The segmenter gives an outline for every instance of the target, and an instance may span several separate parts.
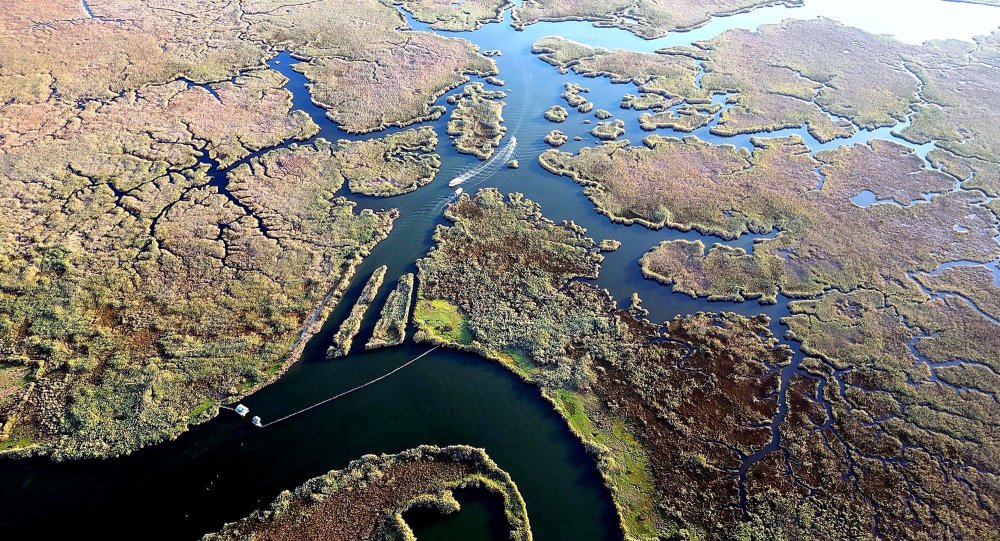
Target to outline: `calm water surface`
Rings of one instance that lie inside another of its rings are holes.
[[[47,539],[66,534],[107,539],[193,539],[247,514],[283,491],[367,453],[396,452],[422,444],[466,444],[483,447],[514,478],[525,498],[536,540],[620,540],[612,503],[592,460],[535,388],[516,379],[500,367],[475,356],[440,350],[378,385],[263,431],[228,413],[174,440],[121,459],[57,464],[44,459],[0,462],[0,530],[10,539],[22,534]],[[708,246],[718,241],[752,250],[754,236],[728,241],[687,232],[616,225],[596,213],[573,181],[547,174],[537,164],[544,134],[557,126],[545,121],[540,113],[559,100],[565,81],[577,82],[591,89],[587,98],[627,123],[627,137],[636,143],[648,133],[638,130],[638,113],[618,108],[621,96],[635,87],[559,73],[530,54],[531,44],[542,36],[559,35],[592,45],[646,51],[710,38],[730,28],[753,28],[789,17],[806,18],[824,15],[876,32],[895,33],[911,43],[933,38],[968,38],[1000,26],[1000,9],[927,0],[890,1],[818,0],[799,8],[772,7],[714,20],[700,29],[647,41],[616,29],[597,29],[585,22],[541,23],[515,33],[506,22],[459,34],[485,49],[503,50],[496,59],[505,82],[507,139],[517,136],[519,170],[499,164],[463,186],[467,192],[486,185],[523,193],[540,204],[548,218],[572,220],[587,228],[591,237],[621,239],[622,249],[607,255],[598,282],[625,305],[631,292],[638,292],[657,321],[703,310],[770,314],[775,334],[783,334],[777,319],[787,314],[787,298],[775,305],[711,303],[677,294],[641,276],[636,263],[643,253],[665,239],[702,239]],[[444,222],[440,212],[453,195],[446,182],[479,163],[473,158],[457,154],[443,135],[447,116],[428,124],[437,127],[444,167],[435,182],[410,194],[388,199],[348,196],[362,208],[399,208],[402,214],[392,233],[364,262],[343,301],[297,363],[282,379],[243,401],[266,422],[380,375],[425,351],[423,346],[407,345],[373,353],[357,350],[345,359],[327,361],[322,357],[332,331],[341,322],[371,271],[388,264],[388,276],[355,344],[366,343],[379,308],[399,275],[416,270],[413,263],[428,250],[434,228]],[[497,540],[505,538],[501,507],[496,498],[473,490],[459,493],[464,510],[446,519],[425,511],[407,514],[421,540]],[[343,133],[309,102],[303,77],[290,68],[296,62],[285,53],[269,63],[288,77],[295,107],[310,113],[326,139],[382,137],[386,132],[354,137]],[[561,148],[571,152],[595,142],[583,120],[595,117],[574,112],[558,129],[584,139]],[[801,134],[816,150],[894,136],[888,128],[821,146],[800,128],[776,135]],[[695,133],[704,140],[750,147],[749,136],[719,139],[704,129]],[[224,175],[216,175],[217,185],[225,187]],[[408,18],[412,28],[427,27]]]

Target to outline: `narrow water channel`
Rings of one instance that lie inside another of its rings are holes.
[[[442,349],[377,385],[263,431],[226,412],[175,440],[116,460],[54,463],[46,459],[0,462],[0,529],[9,539],[24,536],[47,539],[67,534],[105,539],[192,539],[250,513],[282,491],[368,453],[393,453],[422,444],[465,444],[482,447],[517,483],[526,501],[535,540],[591,541],[621,539],[612,502],[593,461],[536,389],[482,358]],[[452,34],[504,53],[496,58],[508,95],[505,109],[506,139],[518,137],[519,170],[502,167],[462,185],[466,192],[490,185],[504,192],[519,191],[540,204],[545,215],[554,220],[572,220],[586,228],[595,241],[610,237],[623,242],[621,250],[607,254],[597,284],[608,289],[623,306],[631,293],[638,292],[655,321],[700,311],[734,311],[749,315],[768,313],[775,334],[784,334],[777,320],[787,314],[787,298],[775,305],[712,303],[678,294],[641,276],[636,262],[642,254],[663,240],[684,239],[752,248],[753,235],[730,242],[689,232],[617,225],[597,213],[573,181],[544,172],[537,162],[545,133],[557,126],[541,118],[546,107],[559,103],[564,82],[573,81],[591,89],[586,98],[626,122],[626,137],[636,143],[648,133],[638,129],[638,112],[619,109],[620,98],[635,87],[560,73],[531,54],[531,45],[543,36],[558,35],[592,45],[645,51],[707,39],[731,28],[752,28],[792,16],[811,17],[824,12],[808,1],[805,8],[770,7],[715,20],[696,30],[647,41],[617,29],[597,29],[585,22],[539,23],[517,33],[509,27],[510,10],[501,24],[489,24],[474,32]],[[429,249],[434,228],[445,223],[441,211],[454,194],[447,182],[480,162],[455,152],[444,133],[448,116],[423,124],[436,127],[443,164],[436,181],[408,195],[385,199],[344,194],[361,208],[400,208],[401,215],[391,235],[365,260],[342,302],[287,375],[244,401],[256,415],[272,420],[380,375],[425,351],[426,347],[411,344],[374,352],[362,351],[380,307],[398,276],[415,270],[414,262]],[[449,518],[410,513],[421,541],[503,539],[502,523],[498,529],[496,500],[475,491],[460,493],[465,510]],[[324,349],[369,275],[380,265],[389,265],[388,277],[364,322],[353,353],[342,360],[325,361]],[[295,107],[310,114],[327,140],[378,138],[398,128],[361,136],[345,134],[309,101],[304,77],[293,70],[295,60],[284,53],[268,63],[288,77]],[[589,134],[594,117],[575,112],[559,129],[583,141],[572,141],[560,150],[573,152],[596,141]],[[748,146],[749,136],[719,139],[705,129],[695,134],[712,142]],[[889,129],[831,143],[850,144],[876,137],[892,137]],[[802,355],[794,344],[796,363],[782,372],[783,389]],[[819,144],[801,129],[782,134],[798,133],[811,145]],[[216,173],[212,184],[225,190],[225,177]],[[428,27],[407,17],[407,24],[420,31]],[[786,405],[775,419],[775,434]]]

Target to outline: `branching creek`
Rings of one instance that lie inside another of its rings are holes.
[[[227,412],[171,441],[114,460],[55,463],[45,458],[0,462],[0,475],[7,489],[0,492],[0,529],[12,538],[20,534],[51,538],[71,527],[75,535],[115,539],[147,538],[193,539],[250,513],[283,491],[368,453],[396,452],[422,444],[465,444],[482,447],[515,480],[525,499],[535,540],[620,540],[614,506],[592,459],[535,387],[523,382],[496,364],[472,355],[441,349],[397,375],[360,392],[263,431]],[[626,123],[626,137],[634,144],[650,133],[697,137],[713,143],[752,147],[751,137],[801,136],[814,151],[881,138],[909,145],[925,156],[929,146],[915,146],[893,135],[908,122],[821,144],[804,127],[765,134],[718,137],[709,132],[716,121],[691,133],[639,130],[638,111],[619,108],[623,94],[637,92],[632,85],[611,84],[610,79],[563,75],[531,53],[531,45],[543,36],[558,35],[590,45],[645,51],[707,39],[733,28],[751,28],[793,17],[813,17],[827,2],[806,2],[805,8],[768,7],[713,20],[697,29],[647,41],[615,28],[596,28],[585,22],[538,23],[514,32],[509,8],[502,23],[490,23],[473,32],[440,32],[472,41],[483,50],[502,50],[497,60],[506,93],[504,146],[514,136],[519,143],[512,157],[520,161],[519,169],[489,168],[461,185],[466,193],[491,185],[505,193],[520,192],[541,205],[543,214],[554,221],[571,220],[585,228],[594,240],[618,239],[622,248],[606,255],[595,285],[607,289],[624,308],[635,291],[655,322],[701,311],[731,311],[747,315],[768,314],[774,334],[794,351],[792,362],[780,368],[779,407],[771,422],[772,439],[765,447],[741,458],[739,507],[745,507],[744,480],[748,469],[768,453],[782,451],[779,428],[787,413],[786,390],[804,355],[797,342],[785,340],[780,318],[789,315],[787,297],[779,296],[777,304],[710,302],[677,293],[641,275],[637,260],[664,239],[702,240],[708,246],[719,243],[752,251],[756,240],[771,238],[778,232],[727,240],[682,231],[615,224],[597,212],[573,181],[544,172],[536,158],[547,148],[543,136],[556,127],[571,138],[560,150],[570,152],[599,143],[591,134],[595,111],[605,109]],[[455,196],[447,182],[482,163],[455,151],[444,129],[453,107],[446,99],[459,87],[436,101],[449,111],[439,119],[418,124],[436,128],[443,168],[433,182],[411,193],[387,199],[341,193],[361,208],[401,210],[390,236],[365,259],[339,305],[306,347],[302,357],[281,379],[242,401],[266,422],[388,372],[427,349],[411,344],[370,352],[363,351],[381,307],[399,275],[415,271],[415,261],[428,251],[435,227],[445,224],[441,209]],[[501,502],[473,491],[461,491],[462,512],[448,518],[414,512],[413,523],[421,540],[504,539]],[[283,52],[267,63],[287,77],[294,108],[308,113],[321,129],[312,139],[280,145],[306,144],[314,138],[364,140],[414,127],[395,127],[363,135],[345,133],[325,116],[325,111],[311,102],[304,76],[292,68],[297,60]],[[367,315],[350,356],[326,361],[323,352],[370,274],[380,265],[388,265],[387,278]],[[550,105],[560,104],[564,82],[575,82],[591,90],[585,96],[595,106],[585,115],[571,109],[569,120],[556,126],[541,116]],[[208,157],[210,184],[250,213],[228,189],[226,172],[274,148],[261,149],[224,170]],[[824,397],[826,385],[835,383],[844,398],[843,370],[820,382],[818,397],[832,419],[832,406]],[[403,12],[409,28],[432,31]],[[972,7],[955,3],[947,9],[962,13]]]

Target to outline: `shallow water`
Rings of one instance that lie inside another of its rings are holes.
[[[483,447],[513,478],[524,495],[536,540],[620,540],[611,500],[594,463],[538,391],[496,365],[475,356],[440,350],[375,386],[266,430],[255,429],[228,412],[172,441],[117,460],[56,464],[44,459],[0,462],[0,475],[7,489],[0,492],[0,529],[12,537],[19,534],[51,538],[67,532],[110,539],[191,539],[247,514],[282,491],[367,453],[395,452],[421,444],[468,444]],[[646,51],[708,39],[729,28],[753,28],[789,17],[831,16],[873,31],[898,31],[903,39],[920,41],[935,37],[969,37],[1000,25],[1000,9],[922,0],[917,11],[914,2],[856,2],[852,0],[820,0],[799,8],[772,7],[714,20],[699,29],[646,41],[618,29],[597,29],[585,22],[539,23],[517,33],[505,23],[487,25],[475,32],[450,34],[468,38],[484,49],[502,49],[497,61],[506,84],[505,141],[517,136],[519,169],[498,168],[462,184],[467,193],[485,186],[526,193],[551,220],[572,220],[585,227],[594,239],[614,238],[623,242],[621,250],[606,254],[597,285],[608,289],[623,307],[633,291],[639,293],[655,321],[700,311],[733,311],[749,315],[768,313],[775,334],[784,334],[777,320],[787,314],[787,297],[775,305],[715,303],[678,294],[641,276],[636,261],[662,240],[700,239],[708,246],[720,242],[752,251],[755,235],[727,241],[690,232],[617,225],[597,213],[573,181],[546,173],[537,163],[537,155],[548,148],[541,139],[553,127],[566,132],[572,140],[560,150],[571,151],[596,143],[583,119],[597,120],[572,110],[567,122],[555,126],[541,117],[543,111],[560,100],[564,82],[576,82],[591,89],[586,98],[626,122],[626,137],[636,143],[647,134],[638,128],[638,112],[618,108],[622,96],[635,87],[560,73],[530,53],[531,44],[544,36],[559,35],[592,45]],[[415,271],[414,261],[428,251],[435,226],[445,223],[441,211],[454,195],[447,182],[480,163],[474,158],[456,153],[444,133],[447,116],[429,123],[439,133],[442,170],[434,182],[408,195],[386,199],[349,195],[362,208],[399,208],[402,214],[390,236],[365,260],[341,304],[290,371],[277,382],[243,401],[266,422],[380,375],[426,350],[411,344],[376,352],[361,352],[383,302],[400,274]],[[418,513],[414,522],[421,540],[496,539],[496,502],[476,492],[464,492],[465,511],[445,519]],[[352,355],[326,362],[323,350],[370,273],[383,263],[389,267],[388,277],[366,318]],[[308,112],[321,127],[320,138],[356,140],[379,137],[399,127],[368,135],[347,135],[324,117],[324,112],[309,101],[304,78],[292,69],[295,60],[285,53],[269,63],[288,77],[295,107]],[[800,128],[771,135],[799,134],[816,150],[892,136],[900,125],[821,145]],[[694,133],[707,141],[750,147],[750,136],[718,138],[705,128]],[[784,388],[802,356],[793,342],[797,362],[781,371]],[[870,10],[894,4],[896,17],[881,17]],[[773,425],[775,433],[786,409],[784,401]],[[225,188],[225,176],[216,174],[212,185]],[[408,18],[412,28],[427,27]],[[950,24],[959,15],[963,25]]]

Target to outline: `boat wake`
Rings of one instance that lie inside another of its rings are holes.
[[[517,138],[512,136],[506,146],[487,161],[480,164],[457,176],[448,183],[448,187],[457,187],[485,173],[487,177],[491,175],[513,157],[517,147]]]

